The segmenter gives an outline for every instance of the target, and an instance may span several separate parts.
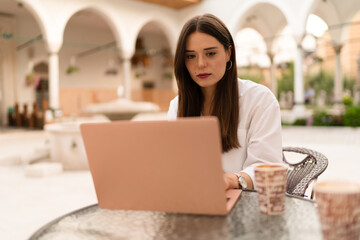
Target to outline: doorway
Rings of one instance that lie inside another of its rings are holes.
[[[49,105],[49,91],[48,70],[48,64],[44,62],[42,62],[34,66],[34,73],[40,76],[39,84],[36,86],[35,91],[35,101],[37,105],[40,112],[43,112],[48,109]]]

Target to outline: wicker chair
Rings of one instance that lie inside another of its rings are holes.
[[[292,147],[283,147],[283,160],[289,167],[288,173],[287,188],[286,192],[289,194],[298,196],[305,197],[305,192],[311,182],[317,180],[317,177],[324,172],[328,165],[328,159],[322,154],[316,151],[304,148]],[[284,152],[293,152],[303,154],[305,155],[305,158],[299,162],[295,163],[291,163],[287,161],[285,157]],[[311,200],[313,197],[313,193],[311,193]]]

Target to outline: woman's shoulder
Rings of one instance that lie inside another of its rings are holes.
[[[242,95],[248,93],[249,91],[253,93],[254,92],[258,92],[262,93],[267,92],[271,92],[269,88],[261,84],[259,84],[250,80],[238,79],[239,92],[241,96]]]
[[[252,98],[259,96],[264,96],[264,95],[272,98],[276,98],[275,97],[269,88],[261,84],[259,84],[249,80],[238,79],[239,94],[239,98],[240,97],[248,95],[251,95]]]
[[[177,118],[178,104],[178,96],[177,96],[171,100],[170,103],[168,112],[167,117],[168,120],[175,120]]]
[[[178,95],[174,97],[170,102],[170,106],[173,106],[178,105]]]

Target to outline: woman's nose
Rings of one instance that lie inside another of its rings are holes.
[[[201,67],[205,67],[206,65],[206,61],[204,57],[203,56],[199,56],[198,59],[198,66]]]

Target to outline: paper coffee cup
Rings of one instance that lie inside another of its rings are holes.
[[[360,185],[356,183],[339,181],[325,181],[323,182],[319,182],[314,185],[313,189],[315,193],[315,199],[317,206],[317,210],[321,226],[324,239],[329,240],[333,239],[352,240],[360,240]]]
[[[258,199],[259,203],[260,211],[267,214],[281,214],[285,209],[285,197],[287,178],[287,167],[283,165],[263,164],[255,167],[255,175],[256,189],[258,193]]]

